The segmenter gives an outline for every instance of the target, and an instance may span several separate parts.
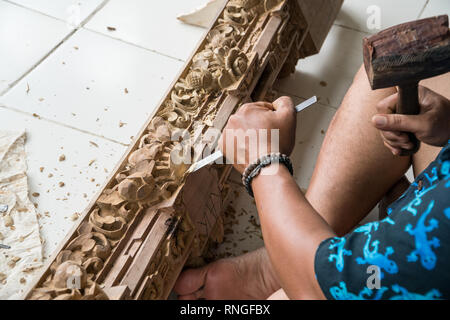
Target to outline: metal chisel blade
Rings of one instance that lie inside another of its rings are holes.
[[[298,113],[317,103],[318,99],[317,96],[314,96],[309,99],[301,103],[295,107],[296,112]]]
[[[192,165],[188,171],[188,173],[191,173],[197,171],[202,168],[208,165],[213,163],[219,159],[224,157],[223,153],[220,151],[218,151],[208,156]],[[316,96],[314,96],[309,99],[303,102],[295,107],[296,112],[298,113],[317,103],[318,100]]]
[[[221,151],[217,151],[212,154],[195,163],[195,164],[190,167],[189,172],[194,172],[208,165],[213,163],[219,159],[224,157],[223,153]]]

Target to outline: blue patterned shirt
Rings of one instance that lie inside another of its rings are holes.
[[[382,299],[407,300],[450,299],[450,141],[437,158],[426,170],[419,175],[409,188],[388,210],[388,217],[382,221],[369,223],[358,228],[344,237],[328,239],[321,243],[316,253],[315,264],[316,277],[327,299],[346,300],[378,300]]]

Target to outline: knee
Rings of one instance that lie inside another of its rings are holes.
[[[364,65],[361,65],[361,66],[356,73],[353,79],[353,81],[351,87],[355,87],[360,88],[363,86],[368,86],[369,82],[366,70],[365,69]]]

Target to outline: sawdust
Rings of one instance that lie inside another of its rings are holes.
[[[73,222],[74,221],[78,220],[79,216],[79,214],[78,213],[74,213],[70,218]]]
[[[89,141],[89,143],[93,146],[98,148],[99,147],[98,144],[92,141]]]
[[[14,225],[14,221],[12,217],[10,215],[6,215],[4,218],[4,223],[5,227],[10,227]]]
[[[21,258],[19,257],[14,257],[10,259],[7,264],[11,269],[14,268],[15,268],[17,262],[21,260]]]

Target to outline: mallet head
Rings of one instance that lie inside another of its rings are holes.
[[[449,20],[447,15],[443,15],[407,23],[392,27],[372,36],[365,38],[363,42],[364,58],[364,64],[373,90],[389,87],[400,86],[418,82],[424,79],[446,73],[450,71],[450,41]]]

